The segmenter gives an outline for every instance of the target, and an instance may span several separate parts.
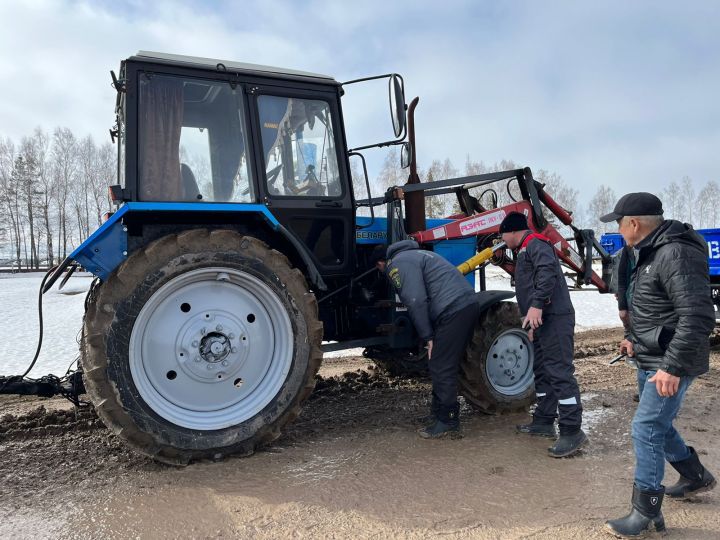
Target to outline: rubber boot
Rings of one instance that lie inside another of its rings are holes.
[[[551,457],[557,458],[568,457],[575,454],[588,442],[588,438],[582,429],[578,429],[575,431],[568,433],[563,433],[562,429],[559,437],[553,446],[548,449],[548,452]]]
[[[534,416],[532,422],[528,424],[516,425],[516,430],[518,433],[527,434],[534,436],[545,437],[555,439],[557,435],[554,423],[540,422]]]
[[[432,395],[430,409],[429,413],[423,416],[417,417],[415,418],[415,422],[420,425],[427,426],[435,423],[436,422],[440,405],[440,404],[434,393]]]
[[[438,439],[447,437],[456,438],[460,438],[459,413],[459,403],[448,407],[440,405],[438,408],[438,415],[434,423],[418,432],[420,436],[425,439]]]
[[[693,447],[688,447],[691,452],[690,457],[684,460],[670,463],[680,475],[679,480],[672,486],[666,489],[666,494],[672,498],[684,498],[699,493],[711,490],[716,486],[716,481],[712,474],[701,464],[698,456]]]
[[[663,499],[664,489],[656,490],[642,490],[634,485],[633,490],[631,511],[627,516],[614,520],[606,521],[606,528],[615,535],[621,538],[636,538],[641,537],[651,532],[665,532],[665,524],[661,509]]]

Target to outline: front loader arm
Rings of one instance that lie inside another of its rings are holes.
[[[420,231],[410,235],[420,243],[487,235],[499,234],[499,226],[506,215],[512,212],[519,212],[527,217],[530,229],[549,238],[561,262],[578,275],[578,282],[594,285],[601,292],[608,292],[608,283],[591,269],[592,249],[585,249],[585,257],[580,255],[551,223],[546,222],[544,227],[539,227],[535,222],[534,213],[529,201],[523,200],[505,206],[469,216],[457,219],[450,223],[424,231]],[[540,191],[540,200],[567,225],[572,226],[572,217],[546,193]],[[588,233],[572,227],[576,234],[576,241],[584,247],[588,247]],[[514,276],[514,265],[509,262],[504,262],[499,265],[510,274]]]

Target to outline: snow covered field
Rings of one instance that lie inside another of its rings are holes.
[[[38,332],[37,295],[43,274],[39,273],[23,274],[0,274],[0,375],[22,374],[33,357],[37,346]],[[56,286],[43,297],[44,333],[42,350],[36,366],[30,375],[36,377],[50,373],[62,375],[78,353],[77,339],[81,328],[84,298],[91,282],[91,275],[74,275],[60,292]],[[593,291],[571,293],[571,297],[576,310],[577,329],[597,327],[614,327],[620,325],[613,295],[600,295]],[[488,289],[511,289],[509,276],[499,269],[491,266],[488,270]],[[361,348],[326,354],[327,356],[361,355]]]

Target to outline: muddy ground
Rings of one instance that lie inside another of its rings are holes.
[[[180,469],[163,466],[130,452],[99,421],[90,408],[76,412],[62,401],[11,397],[0,399],[0,538],[429,538],[608,538],[601,525],[607,517],[617,517],[627,509],[632,483],[633,459],[629,428],[634,408],[634,371],[623,365],[607,367],[621,334],[616,330],[597,330],[577,335],[577,374],[582,390],[591,445],[578,457],[556,461],[546,456],[547,440],[516,436],[513,425],[528,418],[525,414],[486,416],[462,408],[464,436],[461,440],[423,441],[416,436],[414,418],[427,410],[429,385],[425,382],[387,377],[359,358],[328,361],[323,367],[317,389],[298,418],[274,445],[250,457],[194,464]],[[676,425],[710,469],[720,474],[719,376],[720,352],[712,353],[712,370],[692,386]],[[671,537],[687,539],[720,538],[720,489],[689,502],[667,501],[664,510]],[[673,483],[677,474],[668,468],[667,481]]]

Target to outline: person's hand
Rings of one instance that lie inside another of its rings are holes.
[[[433,340],[428,340],[426,348],[428,352],[428,360],[432,359],[431,358],[433,345]]]
[[[542,318],[542,309],[530,307],[524,320],[523,321],[522,327],[525,328],[529,325],[530,329],[534,330],[540,327],[543,323]]]
[[[656,392],[662,397],[670,397],[676,394],[679,388],[680,378],[659,369],[652,377],[648,379],[648,382],[652,382],[656,384]]]
[[[534,331],[531,327],[528,332],[528,337],[531,343],[532,342],[534,341]]]
[[[632,342],[631,342],[627,339],[623,339],[620,343],[620,353],[623,354],[627,354],[627,356],[632,357],[634,356],[634,351]]]
[[[629,314],[628,310],[619,310],[619,317],[624,326],[627,326],[629,323]]]

